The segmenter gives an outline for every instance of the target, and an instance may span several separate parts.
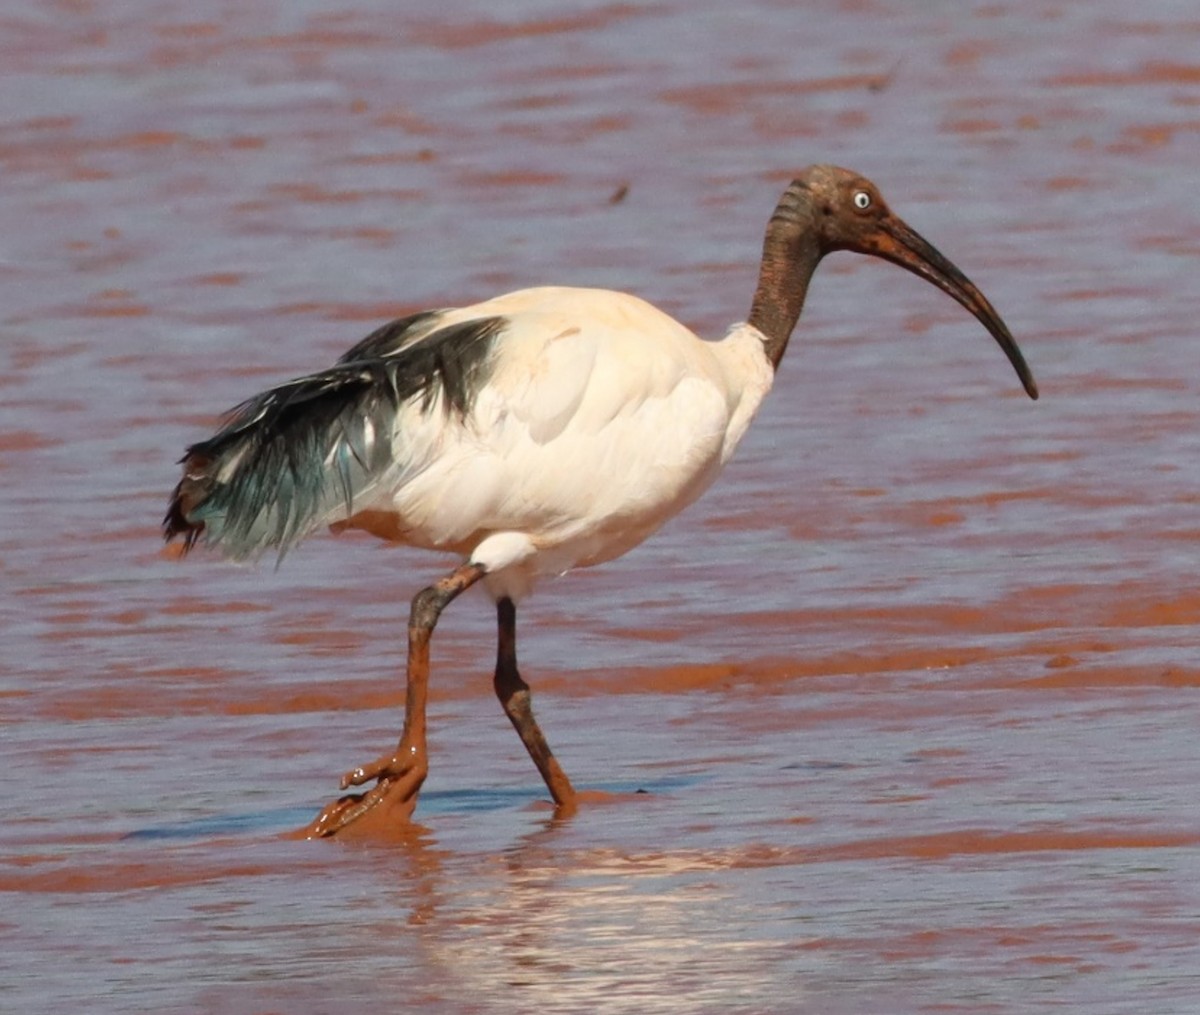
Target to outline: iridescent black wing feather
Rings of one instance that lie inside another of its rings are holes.
[[[182,461],[185,473],[174,491],[163,525],[165,540],[182,537],[188,550],[200,536],[234,559],[252,557],[273,548],[280,556],[318,525],[353,513],[354,502],[395,466],[393,432],[399,410],[415,400],[423,413],[440,404],[447,413],[464,419],[489,374],[494,342],[507,323],[503,317],[489,317],[437,328],[438,312],[416,315],[382,327],[351,349],[333,368],[277,386],[233,408],[214,437],[189,447]]]

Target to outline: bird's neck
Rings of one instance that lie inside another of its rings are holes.
[[[811,278],[822,256],[806,195],[788,188],[767,227],[758,282],[748,320],[764,337],[764,349],[774,368],[778,367],[802,310]]]

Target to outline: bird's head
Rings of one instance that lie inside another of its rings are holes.
[[[1036,400],[1038,392],[1033,376],[1007,326],[983,294],[952,262],[890,210],[874,183],[853,171],[829,165],[809,166],[793,181],[775,215],[784,231],[792,224],[797,240],[803,235],[815,238],[819,256],[844,249],[885,259],[934,284],[971,312],[986,328],[1007,355],[1028,395]]]

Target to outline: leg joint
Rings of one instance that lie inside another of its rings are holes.
[[[409,627],[427,631],[432,631],[441,613],[449,599],[435,586],[430,586],[417,593],[412,600],[410,614]]]
[[[460,594],[486,574],[486,569],[480,565],[467,563],[458,568],[447,577],[420,591],[412,600],[409,624],[410,630],[421,630],[427,633],[432,632],[444,608]]]

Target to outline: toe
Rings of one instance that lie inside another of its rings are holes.
[[[401,744],[396,753],[382,756],[371,762],[358,767],[344,774],[340,782],[340,789],[345,790],[353,786],[361,786],[373,780],[394,780],[416,773],[419,779],[423,779],[427,766],[424,751]]]

